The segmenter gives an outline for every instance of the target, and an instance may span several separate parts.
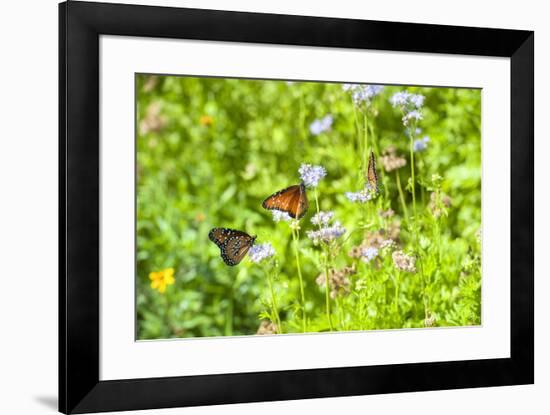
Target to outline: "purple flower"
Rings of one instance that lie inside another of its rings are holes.
[[[332,115],[329,114],[324,117],[323,118],[314,120],[310,125],[310,130],[311,134],[315,135],[319,135],[322,133],[330,130],[333,123],[333,119]]]
[[[392,95],[391,99],[390,97],[390,102],[393,107],[405,107],[409,102],[411,94],[406,91],[401,91]]]
[[[356,84],[346,83],[342,85],[342,88],[344,92],[348,92],[351,91],[359,85]]]
[[[384,88],[384,86],[380,85],[366,85],[364,86],[365,92],[366,94],[369,99],[381,93]]]
[[[273,219],[275,222],[279,222],[283,221],[286,222],[291,220],[292,218],[288,213],[283,211],[277,210],[273,210],[271,211],[272,213]]]
[[[401,91],[396,93],[390,98],[390,102],[394,108],[399,107],[406,111],[410,111],[414,109],[420,109],[423,105],[425,98],[422,94],[412,94],[406,91]]]
[[[418,121],[422,119],[424,119],[423,118],[422,114],[418,111],[416,110],[412,110],[404,115],[402,119],[403,125],[408,126],[411,120],[415,120]]]
[[[368,201],[372,199],[372,195],[370,191],[368,189],[364,189],[358,192],[346,192],[345,194],[346,198],[352,202],[366,203]]]
[[[315,225],[322,226],[327,226],[328,224],[334,216],[334,212],[330,211],[324,212],[325,211],[321,211],[317,213],[311,218],[311,223]]]
[[[422,129],[417,127],[414,132],[414,136],[417,136],[421,134],[422,133]],[[409,129],[406,129],[405,131],[405,135],[408,137],[410,137],[410,133]]]
[[[428,136],[424,136],[422,139],[418,139],[414,141],[413,146],[413,151],[416,152],[421,152],[427,149],[430,139]]]
[[[342,89],[346,92],[351,92],[353,101],[357,106],[363,103],[368,104],[371,102],[374,97],[381,93],[384,87],[385,86],[380,85],[358,84],[343,84]]]
[[[410,96],[409,100],[412,105],[414,105],[415,108],[420,109],[423,105],[425,98],[425,96],[418,94],[414,94]]]
[[[361,254],[363,261],[368,262],[369,262],[377,256],[379,251],[378,250],[377,248],[373,247],[369,247],[367,248],[362,250]]]
[[[366,183],[364,188],[358,192],[346,192],[345,195],[348,200],[352,202],[365,203],[373,198],[376,194],[375,189],[369,184],[371,183]]]
[[[270,243],[265,243],[263,244],[253,245],[248,252],[248,256],[249,256],[251,261],[255,263],[259,263],[264,260],[271,257],[275,254],[275,250]]]
[[[334,212],[325,212],[321,211],[314,216],[311,221],[314,225],[318,225],[320,227],[319,230],[311,231],[306,232],[307,236],[312,240],[315,245],[319,244],[320,242],[329,243],[334,240],[342,236],[346,231],[339,221],[335,221],[333,225],[329,226],[329,222],[334,218]]]
[[[319,244],[320,242],[329,243],[334,240],[342,236],[346,231],[339,221],[337,221],[331,226],[327,226],[323,227],[319,230],[315,231],[307,231],[307,236],[312,240],[315,245]]]
[[[321,179],[327,175],[326,171],[324,167],[307,164],[302,164],[299,169],[299,172],[301,179],[306,186],[311,187],[316,187]]]
[[[391,103],[394,108],[399,108],[403,111],[404,115],[402,119],[404,126],[408,127],[411,121],[412,120],[420,121],[423,117],[420,111],[423,105],[425,98],[422,94],[412,94],[406,91],[401,91],[394,94],[390,99]]]

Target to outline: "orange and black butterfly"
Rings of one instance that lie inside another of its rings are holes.
[[[226,264],[230,266],[234,266],[240,263],[241,261],[255,242],[256,238],[255,236],[253,237],[242,231],[225,228],[213,228],[209,233],[209,239],[215,243],[220,249],[221,257]]]
[[[367,175],[367,181],[371,188],[373,190],[377,193],[379,193],[378,178],[376,170],[376,163],[374,153],[371,151],[368,164]]]
[[[285,212],[293,218],[298,219],[302,218],[306,213],[309,206],[307,198],[306,189],[304,183],[300,183],[299,185],[295,185],[288,187],[273,194],[264,200],[262,204],[262,207],[269,210],[277,210]]]

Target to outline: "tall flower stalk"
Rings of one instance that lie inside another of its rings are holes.
[[[274,318],[277,328],[278,334],[282,333],[282,327],[279,315],[273,283],[273,279],[272,272],[275,267],[275,263],[272,258],[275,254],[275,250],[270,243],[265,243],[261,244],[253,245],[248,252],[249,259],[254,263],[262,265],[262,268],[267,278],[271,299],[271,310],[272,320]]]
[[[321,245],[323,253],[322,257],[324,277],[326,314],[331,332],[334,329],[332,319],[331,304],[330,300],[331,284],[336,282],[331,281],[331,268],[334,268],[332,263],[333,253],[332,251],[335,247],[335,241],[343,235],[346,231],[339,221],[332,221],[334,214],[333,212],[326,212],[318,210],[311,220],[312,224],[318,227],[318,230],[307,232],[307,236],[313,241],[314,245]],[[319,208],[318,197],[315,191],[316,206]]]
[[[366,109],[363,113],[363,133],[364,139],[362,159],[362,172],[364,178],[367,175],[368,163],[368,121],[367,112]]]
[[[307,323],[306,306],[305,299],[304,286],[302,274],[301,269],[299,249],[299,223],[296,219],[296,221],[291,222],[290,228],[291,227],[294,249],[295,259],[299,282],[300,292],[301,298],[302,320],[302,331],[305,333],[307,329]]]
[[[343,84],[342,88],[345,92],[349,92],[353,103],[354,115],[358,136],[359,149],[361,156],[361,172],[363,176],[366,175],[368,164],[368,148],[369,130],[370,126],[368,120],[368,114],[372,103],[375,97],[381,93],[384,87],[380,85],[362,84]],[[360,129],[357,113],[357,108],[363,114],[363,125]],[[362,143],[360,138],[362,136]]]
[[[307,321],[305,297],[305,293],[302,273],[301,268],[299,249],[300,232],[300,227],[299,220],[292,218],[288,213],[274,209],[272,212],[274,222],[289,222],[289,226],[291,230],[292,238],[292,242],[295,259],[296,267],[299,283],[300,293],[301,323],[303,332],[306,332],[307,328]]]
[[[405,217],[408,221],[409,215],[407,206],[405,200],[400,178],[399,173],[397,170],[395,170],[396,182],[397,187],[403,211],[404,211]]]
[[[272,271],[274,268],[274,264],[272,263],[264,267],[264,271],[268,284],[270,292],[271,300],[272,315],[274,318],[277,325],[277,332],[281,335],[283,332],[282,326],[278,309],[279,309],[276,298],[274,287]]]
[[[316,215],[311,219],[312,223],[318,227],[318,230],[307,232],[308,237],[317,245],[322,243],[323,255],[323,263],[325,278],[325,309],[330,331],[334,330],[332,319],[330,295],[330,265],[331,257],[329,245],[334,239],[340,237],[345,231],[338,221],[329,227],[329,223],[333,216],[333,212],[321,212],[317,188],[319,181],[326,176],[326,170],[321,166],[314,166],[307,164],[303,164],[299,170],[302,181],[308,188],[313,188],[316,211]]]
[[[415,179],[415,174],[414,151],[414,134],[413,130],[416,130],[416,122],[414,129],[409,129],[409,147],[410,157],[411,179],[411,187],[413,203],[413,210],[415,221],[417,217],[416,204]]]
[[[402,117],[402,122],[406,129],[407,134],[409,138],[409,145],[411,177],[411,190],[413,202],[413,215],[416,221],[417,216],[416,203],[416,191],[415,187],[416,181],[415,177],[414,154],[415,138],[417,130],[417,122],[423,118],[421,111],[425,97],[419,94],[412,94],[406,91],[401,91],[396,93],[391,97],[390,101],[393,107],[401,109]]]
[[[327,319],[329,323],[330,330],[333,331],[333,327],[331,314],[330,291],[330,286],[329,275],[330,271],[329,262],[329,253],[327,248],[323,247],[325,259],[324,262],[325,284],[325,301],[326,313]],[[314,195],[316,206],[318,222],[319,232],[321,232],[322,228],[323,221],[320,217],[321,213],[319,205],[317,190],[318,189],[314,188]]]

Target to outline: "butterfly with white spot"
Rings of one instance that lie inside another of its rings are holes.
[[[216,244],[219,248],[221,257],[225,263],[230,266],[234,266],[240,263],[254,243],[256,239],[256,236],[253,237],[242,231],[225,228],[213,228],[208,235],[210,240]]]

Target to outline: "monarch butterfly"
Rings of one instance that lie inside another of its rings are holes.
[[[208,235],[210,240],[216,244],[220,249],[221,257],[225,263],[230,266],[234,266],[240,263],[241,261],[255,242],[256,236],[253,237],[242,231],[225,228],[212,228]]]
[[[371,150],[368,164],[367,175],[367,179],[368,183],[373,191],[374,189],[377,194],[379,191],[378,182],[378,178],[376,170],[376,164],[374,154]]]
[[[307,198],[306,189],[304,183],[300,183],[299,185],[295,185],[288,187],[273,194],[264,200],[262,204],[262,207],[269,210],[279,210],[288,213],[292,218],[299,219],[305,215],[309,206]]]

